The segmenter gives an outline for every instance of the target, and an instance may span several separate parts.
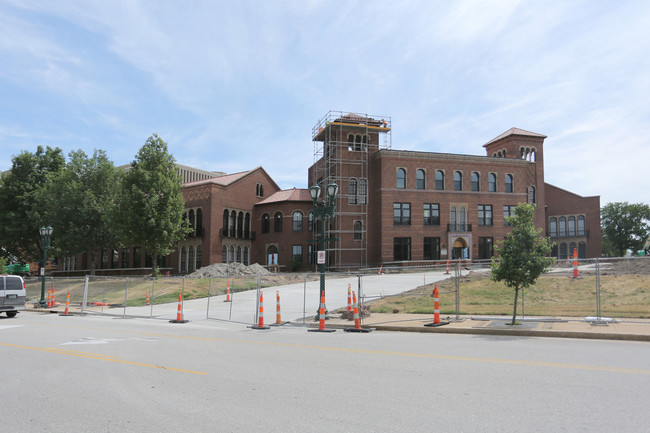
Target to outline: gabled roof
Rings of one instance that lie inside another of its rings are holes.
[[[547,136],[533,132],[513,127],[490,141],[483,145],[483,147],[486,147],[492,143],[500,140],[504,138],[512,135],[516,135],[532,137],[547,138]]]
[[[269,180],[273,185],[274,187],[279,189],[278,185],[275,182],[261,166],[259,166],[251,170],[236,173],[228,174],[217,177],[189,183],[183,185],[184,187],[200,185],[205,184],[214,184],[226,187],[231,185],[236,182],[255,172],[255,171],[260,170],[265,173]]]
[[[298,189],[294,187],[294,188],[287,190],[282,190],[277,192],[273,194],[267,198],[255,204],[257,205],[287,201],[304,201],[311,202],[312,200],[308,189]]]

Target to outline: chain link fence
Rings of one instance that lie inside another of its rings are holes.
[[[57,309],[63,309],[68,291],[70,295],[70,312],[75,313],[100,314],[126,318],[138,317],[171,320],[178,316],[179,292],[182,296],[182,313],[190,320],[210,319],[252,324],[257,323],[261,296],[265,322],[271,324],[276,322],[279,307],[281,321],[302,324],[312,323],[319,309],[321,276],[317,273],[279,273],[279,274],[217,278],[162,277],[158,278],[112,277],[46,278],[45,300],[51,290],[55,292]],[[433,314],[433,291],[436,286],[439,292],[441,314],[458,319],[463,316],[513,315],[514,290],[490,280],[489,262],[455,262],[423,266],[394,266],[363,270],[353,273],[328,273],[324,275],[326,307],[330,316],[347,317],[348,293],[353,293],[358,298],[362,314]],[[650,318],[650,256],[621,259],[560,260],[532,286],[521,291],[518,306],[518,316]],[[30,303],[37,304],[41,297],[41,278],[26,279],[27,295]]]

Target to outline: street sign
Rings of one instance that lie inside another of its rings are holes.
[[[317,264],[325,264],[326,262],[325,256],[326,257],[325,251],[317,251]]]

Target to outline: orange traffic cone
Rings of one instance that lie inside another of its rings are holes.
[[[445,274],[448,275],[449,273],[449,258],[446,263],[446,270]]]
[[[66,298],[65,310],[63,314],[60,313],[59,315],[62,316],[69,316],[69,309],[70,295],[70,291],[68,291]]]
[[[150,306],[150,301],[149,294],[150,293],[146,292],[146,306]]]
[[[378,275],[382,275],[383,265],[383,263],[380,267],[379,272],[378,270]]]
[[[433,291],[434,299],[434,318],[433,323],[423,325],[425,326],[436,327],[445,325],[451,323],[449,322],[441,322],[440,319],[439,301],[437,284],[435,284],[434,287],[434,293]]]
[[[325,308],[325,296],[324,292],[321,292],[321,296],[319,316],[319,328],[317,329],[308,329],[308,332],[335,332],[335,329],[326,329],[325,326],[325,315],[326,317]]]
[[[375,330],[375,328],[361,328],[360,318],[359,316],[358,305],[356,295],[354,291],[353,292],[354,313],[354,317],[355,327],[353,328],[344,328],[344,332],[357,332],[366,333],[371,332]]]
[[[574,279],[578,279],[579,278],[578,273],[578,262],[577,249],[574,248],[573,261],[573,277]]]
[[[168,322],[173,323],[185,323],[189,322],[189,320],[185,320],[183,314],[183,304],[182,291],[179,291],[178,301],[177,316],[175,320],[171,320]]]
[[[271,326],[282,325],[283,325],[289,322],[282,322],[281,317],[280,298],[279,291],[276,291],[276,322]]]
[[[347,309],[348,313],[352,311],[352,307],[351,290],[351,284],[348,284],[348,304]]]
[[[53,306],[52,299],[52,290],[50,287],[48,290],[48,293],[47,308],[49,308]]]
[[[260,291],[259,305],[258,320],[258,324],[250,327],[253,329],[270,329],[270,327],[264,325],[263,302],[263,293],[264,292]]]
[[[224,302],[231,302],[231,295],[229,281],[227,281],[226,294],[226,300],[225,298]]]

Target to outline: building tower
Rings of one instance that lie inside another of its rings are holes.
[[[340,187],[336,202],[335,216],[326,226],[328,238],[339,238],[337,242],[330,242],[327,248],[329,254],[326,265],[330,268],[339,269],[344,266],[359,267],[366,266],[368,262],[367,246],[368,220],[368,171],[370,155],[382,149],[391,148],[391,117],[334,111],[330,111],[316,123],[312,131],[312,140],[314,144],[314,163],[309,170],[309,185],[318,184],[323,190],[330,183],[334,182]],[[320,232],[314,229],[314,235]]]

